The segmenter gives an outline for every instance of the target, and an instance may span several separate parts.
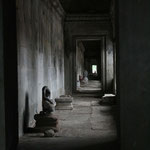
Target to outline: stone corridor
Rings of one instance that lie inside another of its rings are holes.
[[[116,109],[116,105],[110,106],[103,106],[99,105],[99,98],[89,97],[87,97],[75,95],[73,104],[74,108],[73,110],[56,110],[56,112],[55,112],[59,119],[59,122],[60,130],[54,138],[45,138],[44,139],[43,134],[27,134],[23,137],[20,139],[19,150],[50,150],[54,149],[57,150],[64,149],[68,150],[73,149],[97,149],[97,146],[102,149],[106,150],[110,148],[112,150],[113,146],[116,150],[117,143],[116,145],[117,134],[116,127],[116,123],[114,117]]]
[[[89,150],[150,150],[150,97],[150,26],[150,0],[48,0],[0,0],[0,119],[0,150]],[[58,98],[57,104],[72,109],[72,97],[67,95],[73,96],[73,110],[55,110],[58,117],[50,116],[54,107],[49,103],[50,109],[47,109],[44,105],[53,100]],[[50,130],[53,126],[57,130],[58,119],[60,131],[52,138],[44,137],[41,131],[50,136],[53,136],[55,130]],[[50,89],[44,95],[42,90],[45,86]],[[98,80],[96,81],[89,81],[88,86],[81,84],[89,80]],[[68,101],[64,101],[63,97],[68,97]],[[36,125],[34,118],[35,114],[37,120]],[[44,130],[37,127],[44,126]],[[48,123],[45,119],[49,118]],[[49,130],[45,130],[46,126]],[[99,100],[104,96],[102,100]]]

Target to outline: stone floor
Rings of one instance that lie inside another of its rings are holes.
[[[101,89],[101,85],[100,81],[96,80],[89,80],[87,84],[81,83],[80,88],[76,89],[80,92],[86,92],[84,91],[89,92],[93,92],[91,91],[95,92],[99,92]]]
[[[71,110],[62,110],[64,111],[58,110],[56,112],[56,114],[59,118],[59,124],[60,130],[58,134],[53,138],[45,138],[44,139],[43,134],[27,134],[23,137],[20,139],[20,143],[18,149],[21,150],[73,150],[86,149],[95,150],[118,150],[117,138],[116,123],[114,119],[114,115],[116,110],[116,106],[100,106],[98,102],[99,102],[99,98],[89,97],[82,97],[76,96],[75,95],[73,104],[75,109]]]

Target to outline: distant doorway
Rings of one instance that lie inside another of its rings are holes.
[[[92,74],[97,74],[97,65],[92,65]]]
[[[79,92],[97,92],[101,91],[102,72],[101,68],[101,40],[93,39],[95,40],[86,39],[84,40],[77,40],[76,43],[76,90]]]

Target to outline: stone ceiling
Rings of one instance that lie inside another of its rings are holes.
[[[111,0],[59,0],[66,13],[71,14],[108,14],[110,10]]]
[[[94,41],[82,41],[83,44],[85,49],[85,56],[92,56],[99,57],[101,50],[101,41],[97,40],[92,40]]]

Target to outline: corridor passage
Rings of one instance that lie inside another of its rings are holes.
[[[20,139],[19,150],[64,150],[62,149],[68,150],[73,149],[77,150],[82,149],[88,150],[87,149],[93,150],[97,149],[104,150],[113,150],[113,149],[117,150],[117,141],[116,143],[117,137],[116,124],[114,118],[116,107],[115,105],[111,106],[103,106],[99,105],[99,98],[89,97],[82,97],[74,96],[74,100],[73,105],[74,106],[73,110],[60,110],[55,112],[59,119],[59,124],[60,130],[54,138],[47,138],[43,137],[43,134],[27,134],[23,137]]]

